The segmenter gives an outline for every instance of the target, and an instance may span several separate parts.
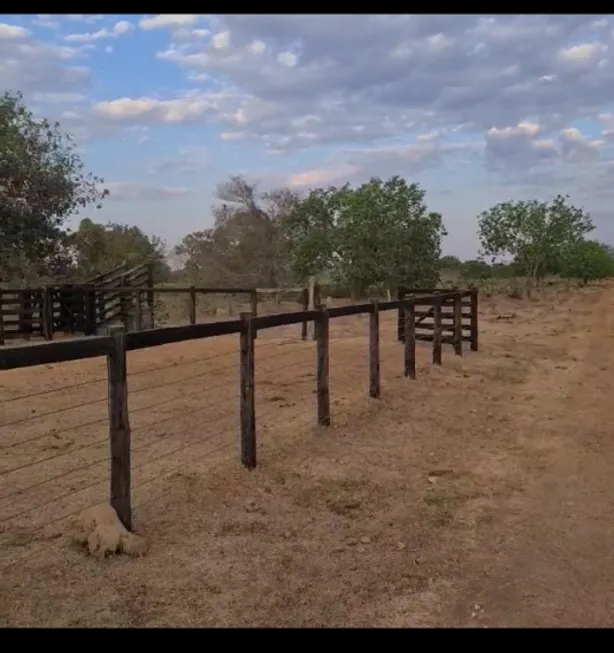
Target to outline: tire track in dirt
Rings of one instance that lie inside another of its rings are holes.
[[[583,341],[572,346],[575,351],[585,347],[583,359],[577,366],[577,374],[570,375],[533,418],[530,436],[535,440],[536,452],[541,445],[541,460],[534,467],[520,500],[501,515],[483,535],[478,559],[467,559],[467,581],[458,583],[455,603],[440,613],[441,625],[520,627],[572,626],[607,627],[614,625],[614,495],[614,442],[610,426],[614,411],[611,395],[614,348],[614,288],[606,289],[594,307]]]

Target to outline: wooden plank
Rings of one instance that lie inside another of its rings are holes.
[[[126,334],[126,346],[128,351],[158,346],[191,340],[207,338],[241,332],[241,320],[233,320],[192,325],[154,329],[137,332],[130,332]]]
[[[59,363],[79,359],[91,358],[106,355],[112,343],[112,339],[108,337],[93,337],[51,342],[44,342],[32,345],[20,345],[3,348],[0,352],[0,370],[6,370],[33,366],[38,365]]]

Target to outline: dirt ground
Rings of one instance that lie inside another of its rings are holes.
[[[257,390],[258,468],[250,473],[238,465],[237,337],[183,343],[129,354],[130,415],[133,432],[133,477],[136,529],[152,542],[146,558],[91,559],[69,541],[73,513],[108,496],[108,456],[104,360],[91,360],[2,373],[0,381],[0,619],[3,626],[614,626],[614,512],[611,380],[614,330],[614,284],[571,291],[548,287],[538,300],[481,299],[480,352],[458,357],[445,345],[443,367],[432,367],[426,344],[418,351],[418,380],[402,377],[402,348],[395,340],[394,315],[382,320],[382,399],[367,398],[367,319],[358,316],[331,322],[332,427],[315,428],[315,345],[299,341],[298,326],[260,333],[257,343]],[[48,393],[59,384],[66,390]]]

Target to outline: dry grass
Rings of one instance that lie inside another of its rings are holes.
[[[481,303],[481,352],[458,358],[445,346],[443,367],[432,367],[427,346],[418,351],[418,381],[402,377],[402,352],[395,340],[393,315],[383,320],[381,401],[368,400],[366,371],[367,319],[333,320],[331,335],[332,428],[315,429],[314,344],[297,340],[297,326],[261,333],[257,342],[257,411],[259,468],[250,473],[237,466],[237,345],[235,337],[184,343],[129,354],[136,529],[152,543],[147,557],[96,560],[70,544],[66,520],[42,525],[104,499],[108,481],[104,383],[3,404],[5,423],[100,398],[100,403],[0,429],[0,446],[30,440],[26,444],[2,449],[1,469],[32,465],[0,477],[0,492],[1,502],[0,565],[10,564],[0,579],[0,624],[18,626],[268,625],[273,626],[550,625],[611,625],[614,561],[610,552],[613,458],[609,436],[611,347],[603,348],[614,335],[614,287],[595,287],[572,292],[550,287],[532,302],[496,298]],[[104,377],[104,360],[91,360],[1,374],[0,400]],[[48,500],[52,504],[17,517],[16,513]],[[70,431],[77,424],[98,419],[101,424]],[[34,466],[31,462],[58,453],[67,454]],[[64,476],[29,490],[29,486],[66,472]],[[177,380],[177,384],[152,390],[144,388]],[[98,486],[78,490],[99,478]]]

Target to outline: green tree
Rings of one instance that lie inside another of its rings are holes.
[[[360,294],[370,289],[391,290],[400,285],[428,287],[435,285],[439,278],[439,261],[442,236],[445,232],[440,214],[429,212],[424,202],[425,192],[416,184],[410,184],[396,175],[387,181],[375,178],[353,189],[347,183],[344,187],[313,190],[285,221],[285,239],[292,269],[301,277],[310,274],[329,274],[334,282]]]
[[[468,260],[463,263],[461,270],[460,277],[465,280],[482,280],[490,278],[492,275],[492,268],[488,263],[482,260]]]
[[[582,279],[585,284],[592,280],[614,277],[614,257],[610,247],[596,241],[579,241],[567,251],[560,264],[560,274],[565,277]]]
[[[594,229],[590,215],[583,210],[568,203],[569,198],[558,195],[552,202],[527,201],[507,202],[496,205],[478,217],[478,232],[484,255],[492,257],[493,262],[497,257],[508,255],[512,257],[527,278],[528,290],[533,286],[549,264],[563,256],[588,233]]]
[[[61,132],[59,123],[51,123],[46,119],[36,120],[24,103],[22,95],[5,93],[0,100],[0,281],[17,282],[24,279],[24,274],[46,276],[59,274],[69,266],[69,258],[66,246],[66,220],[70,215],[92,203],[98,207],[108,191],[99,189],[103,180],[85,172],[83,163],[75,150],[75,144],[70,135]]]
[[[125,262],[135,266],[141,263],[150,262],[154,263],[154,277],[156,281],[165,281],[171,273],[165,255],[165,247],[163,241],[155,235],[149,236],[142,231],[138,227],[111,223],[103,225],[86,218],[81,221],[78,230],[71,235],[70,240],[78,274],[83,279],[109,271]]]
[[[463,264],[459,258],[453,255],[445,255],[440,258],[440,265],[441,269],[452,270],[460,270]]]

